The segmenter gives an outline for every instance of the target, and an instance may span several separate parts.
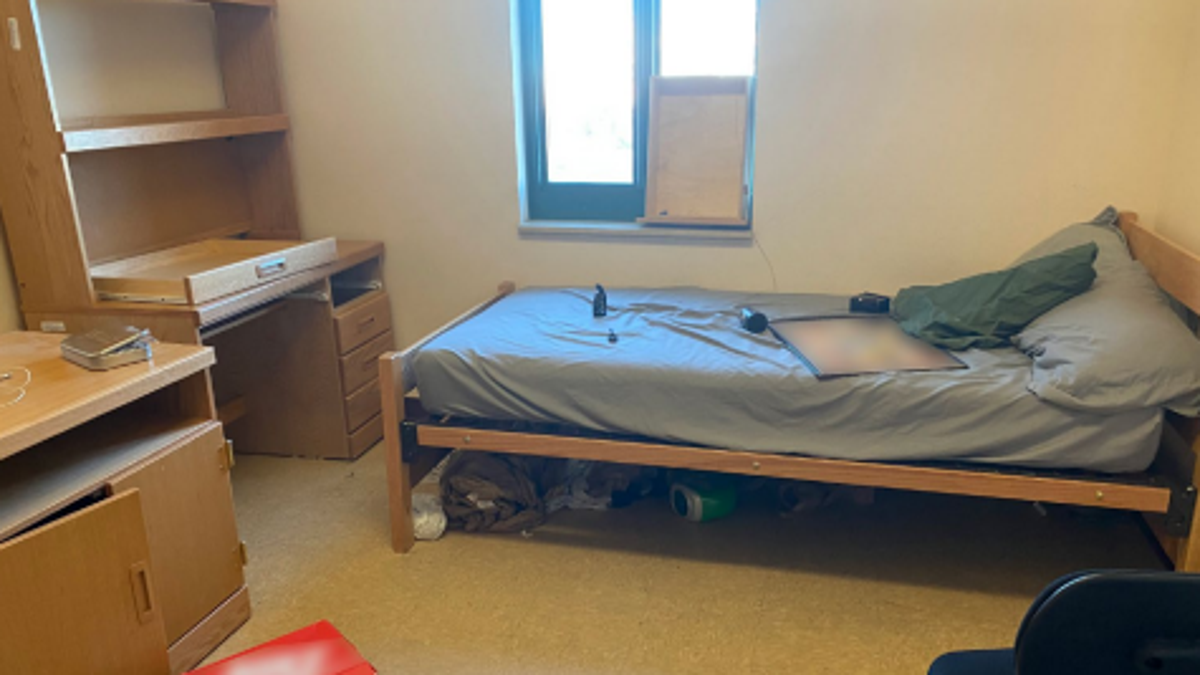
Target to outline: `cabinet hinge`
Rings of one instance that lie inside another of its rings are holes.
[[[234,454],[232,441],[226,440],[221,451],[222,469],[226,471],[232,470],[236,463]]]
[[[239,541],[238,552],[241,563],[243,567],[247,566],[249,562],[248,551],[246,545],[244,541]]]

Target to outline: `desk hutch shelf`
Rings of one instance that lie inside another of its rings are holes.
[[[225,106],[218,109],[60,117],[54,95],[54,69],[48,57],[36,0],[0,0],[6,42],[0,48],[0,193],[0,208],[28,329],[74,332],[119,324],[149,328],[160,340],[218,346],[218,365],[213,369],[214,397],[239,452],[354,458],[379,439],[377,414],[364,422],[361,413],[364,387],[343,372],[349,357],[364,358],[383,341],[391,348],[390,314],[374,313],[366,339],[347,348],[339,339],[340,298],[346,285],[368,287],[377,306],[387,304],[381,273],[382,244],[302,239],[292,171],[291,129],[277,61],[276,4],[273,0],[173,0],[180,5],[207,5],[214,34],[212,60],[220,75]],[[303,369],[305,376],[265,371],[265,359],[242,358],[262,351],[267,344],[290,359],[274,367]],[[252,381],[293,381],[294,391],[268,390]],[[266,431],[290,425],[302,433],[294,438]],[[247,372],[224,373],[236,363]]]

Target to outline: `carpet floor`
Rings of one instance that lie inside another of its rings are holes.
[[[233,477],[239,527],[251,553],[247,576],[255,615],[208,660],[216,660],[322,619],[330,619],[381,673],[558,675],[736,673],[921,674],[942,651],[1009,645],[1025,609],[1041,587],[1066,572],[1086,568],[1161,568],[1158,557],[1131,516],[1052,509],[1044,516],[1027,504],[881,491],[872,506],[835,505],[819,512],[783,518],[766,506],[747,505],[725,520],[698,525],[681,520],[661,501],[651,500],[617,511],[560,513],[530,536],[450,533],[438,542],[420,543],[409,556],[395,556],[388,547],[383,452],[377,448],[354,464],[241,455]]]

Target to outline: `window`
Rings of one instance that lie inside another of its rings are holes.
[[[755,69],[757,37],[757,0],[520,0],[520,63],[525,149],[526,195],[529,217],[536,220],[583,220],[632,221],[644,214],[650,76],[753,76]]]

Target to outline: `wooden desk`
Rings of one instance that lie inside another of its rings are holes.
[[[23,398],[0,409],[0,597],[1,673],[180,673],[197,663],[250,615],[242,568],[244,556],[236,530],[229,479],[232,458],[212,406],[208,368],[215,362],[212,348],[158,343],[153,360],[97,374],[78,367],[59,357],[60,334],[0,333],[0,372],[30,373]]]
[[[214,401],[227,433],[238,452],[345,459],[355,459],[383,437],[379,387],[374,372],[377,355],[394,348],[390,307],[383,281],[381,262],[385,250],[379,242],[339,240],[335,263],[282,277],[201,305],[171,305],[102,301],[89,308],[69,311],[25,312],[26,325],[49,331],[85,332],[97,328],[131,325],[149,329],[160,341],[214,347],[219,360],[212,370]]]

